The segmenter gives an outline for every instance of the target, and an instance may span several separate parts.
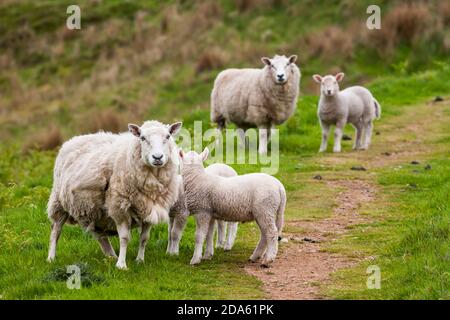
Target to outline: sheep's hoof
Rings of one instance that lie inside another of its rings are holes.
[[[251,257],[248,259],[248,262],[252,263],[256,263],[260,258],[260,257],[255,258]]]
[[[231,251],[232,247],[233,246],[224,246],[223,250],[226,251]]]
[[[55,261],[55,257],[48,257],[47,260],[48,263],[53,263]]]
[[[145,263],[144,262],[144,258],[136,258],[136,263],[141,264]]]
[[[340,153],[341,151],[341,149],[333,149],[333,152],[336,153]]]
[[[202,260],[211,260],[213,256],[212,254],[207,254],[209,255],[204,255],[202,258]]]
[[[201,261],[201,259],[191,259],[190,264],[192,265],[196,265],[200,263]]]
[[[216,248],[224,248],[224,243],[217,243],[216,246]]]
[[[322,153],[326,151],[326,149],[325,149],[319,149],[319,151],[317,152]]]
[[[117,262],[116,267],[121,270],[128,270],[126,263]]]
[[[262,263],[260,266],[260,267],[265,269],[270,268],[270,264],[266,263]]]
[[[177,256],[180,254],[178,253],[180,252],[176,251],[171,252],[173,251],[169,251],[166,253],[170,256]]]

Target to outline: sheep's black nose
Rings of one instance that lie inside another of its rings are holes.
[[[277,75],[278,79],[279,80],[283,80],[284,79],[284,75],[280,74],[282,75]]]
[[[161,160],[163,156],[163,154],[161,154],[157,153],[159,154],[154,154],[152,155],[153,159],[157,160]]]
[[[327,90],[327,93],[330,94],[331,94],[331,90]]]

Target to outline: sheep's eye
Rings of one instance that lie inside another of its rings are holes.
[[[170,139],[170,134],[166,136],[167,141],[169,139]]]
[[[140,137],[141,141],[146,141],[145,137],[143,136]]]

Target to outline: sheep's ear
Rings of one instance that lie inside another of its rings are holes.
[[[178,122],[171,124],[169,127],[169,133],[173,136],[177,135],[179,132],[182,126],[182,122]]]
[[[341,72],[337,74],[336,75],[335,77],[338,82],[342,81],[343,77],[344,79],[345,74]]]
[[[269,58],[265,57],[264,57],[262,58],[261,59],[261,60],[265,65],[270,66],[271,66],[271,62]]]
[[[128,124],[128,128],[131,133],[137,137],[140,137],[141,133],[141,130],[139,126],[135,124],[130,124],[132,123]]]
[[[209,150],[206,146],[204,150],[201,154],[202,161],[206,161],[209,155]]]
[[[179,154],[180,158],[184,158],[184,153],[182,149],[179,149]]]
[[[291,55],[289,58],[289,63],[295,63],[297,59],[297,55]]]
[[[315,74],[311,77],[315,80],[314,81],[320,84],[322,81],[322,77],[320,75],[316,74]]]

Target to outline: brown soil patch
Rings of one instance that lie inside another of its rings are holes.
[[[355,258],[351,258],[321,250],[321,243],[327,241],[333,241],[346,232],[347,227],[367,221],[366,217],[359,216],[358,211],[362,204],[367,203],[373,200],[376,192],[375,187],[366,182],[355,180],[339,180],[328,183],[331,188],[345,188],[338,195],[336,201],[339,205],[334,209],[331,217],[317,221],[287,221],[286,225],[300,226],[308,231],[301,234],[284,234],[289,241],[287,245],[281,243],[281,249],[276,260],[271,269],[261,269],[258,264],[252,264],[245,267],[246,271],[260,279],[264,283],[263,288],[269,299],[322,299],[318,284],[329,280],[330,274],[342,268],[350,267],[361,260]]]

